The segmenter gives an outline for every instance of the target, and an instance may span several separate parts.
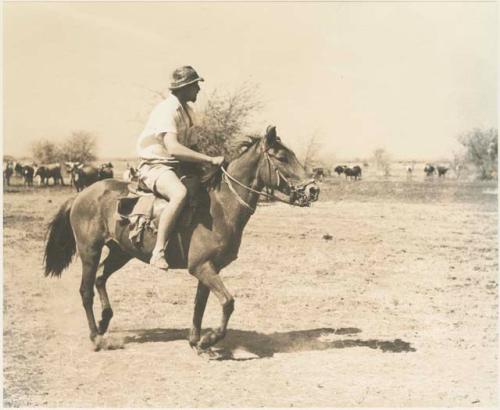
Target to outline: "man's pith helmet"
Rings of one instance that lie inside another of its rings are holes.
[[[169,88],[171,90],[175,90],[196,82],[200,81],[204,81],[191,66],[183,66],[173,71],[171,78],[171,82]]]

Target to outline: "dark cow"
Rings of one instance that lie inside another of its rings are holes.
[[[424,171],[427,177],[433,176],[435,172],[435,167],[431,164],[426,164],[424,168]]]
[[[345,168],[347,168],[347,167],[343,165],[338,165],[340,166],[335,167],[334,172],[336,172],[339,176],[343,173],[344,173]]]
[[[100,180],[104,179],[113,178],[114,174],[113,170],[113,166],[111,162],[102,164],[101,165],[99,169],[99,178]]]
[[[8,161],[6,165],[4,165],[3,174],[3,181],[8,187],[10,184],[10,179],[12,176],[14,172],[14,166],[12,161]]]
[[[355,179],[361,179],[362,175],[362,168],[360,166],[356,165],[357,166],[354,166],[352,170],[353,170],[354,175]]]
[[[42,165],[38,167],[35,172],[35,177],[40,175],[40,185],[44,184],[48,186],[49,184],[49,179],[52,178],[55,186],[59,181],[64,187],[64,181],[61,172],[61,165],[58,163],[53,163],[55,164]]]
[[[318,181],[322,181],[323,180],[325,176],[325,172],[324,168],[320,167],[316,168],[313,168],[313,178]]]
[[[99,180],[99,170],[97,167],[90,165],[81,165],[76,165],[71,169],[72,180],[77,192],[79,192],[85,188],[91,185]]]
[[[444,166],[437,166],[438,177],[445,177],[446,174],[449,168]]]
[[[24,182],[24,185],[31,186],[33,186],[34,169],[32,166],[26,165],[27,166],[23,166],[22,174]]]
[[[16,176],[21,177],[23,176],[23,165],[21,163],[17,162],[16,162],[14,166],[14,168]]]
[[[344,168],[344,174],[346,175],[346,179],[352,179],[356,180],[359,178],[361,178],[362,171],[360,166],[354,166],[353,168],[345,167]]]

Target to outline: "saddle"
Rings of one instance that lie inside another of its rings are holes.
[[[163,209],[169,201],[166,198],[159,196],[151,191],[141,180],[128,183],[128,192],[127,196],[119,198],[117,202],[116,215],[117,228],[125,225],[129,225],[129,238],[134,246],[138,248],[142,247],[144,234],[147,229],[156,234],[158,227],[158,219]],[[200,179],[197,175],[189,175],[181,177],[181,180],[187,188],[187,201],[176,223],[176,227],[185,226],[190,226],[194,215],[199,205],[198,199],[201,186]]]

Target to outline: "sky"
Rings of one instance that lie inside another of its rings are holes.
[[[497,127],[497,5],[493,2],[191,2],[3,2],[3,151],[7,155],[29,156],[31,143],[44,137],[59,142],[76,130],[86,130],[97,136],[99,156],[135,158],[136,139],[157,99],[151,89],[167,93],[171,71],[180,65],[191,65],[205,78],[197,105],[201,106],[213,90],[231,92],[245,84],[250,84],[264,107],[252,116],[248,131],[263,132],[268,124],[275,124],[282,139],[298,153],[303,152],[313,136],[321,146],[320,155],[333,158],[368,158],[376,148],[385,148],[394,158],[409,159],[449,158],[458,147],[456,136],[474,128]]]

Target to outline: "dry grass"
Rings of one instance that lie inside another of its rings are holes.
[[[245,231],[239,259],[221,273],[227,286],[236,298],[236,307],[226,339],[220,344],[225,360],[206,362],[190,350],[187,340],[196,283],[185,271],[158,272],[134,260],[110,279],[108,289],[115,314],[104,342],[119,349],[94,352],[88,338],[88,331],[79,293],[80,265],[77,259],[59,280],[43,278],[41,264],[45,226],[58,207],[74,193],[70,188],[10,187],[4,196],[4,405],[8,407],[28,406],[101,407],[304,407],[497,406],[497,354],[498,270],[496,185],[452,178],[427,180],[417,174],[410,182],[401,171],[387,181],[366,170],[363,180],[355,182],[333,177],[323,183],[321,200],[309,209],[290,208],[282,204],[262,204]],[[221,311],[215,299],[210,298],[203,327],[218,326]],[[99,302],[96,296],[95,309],[99,314]]]

